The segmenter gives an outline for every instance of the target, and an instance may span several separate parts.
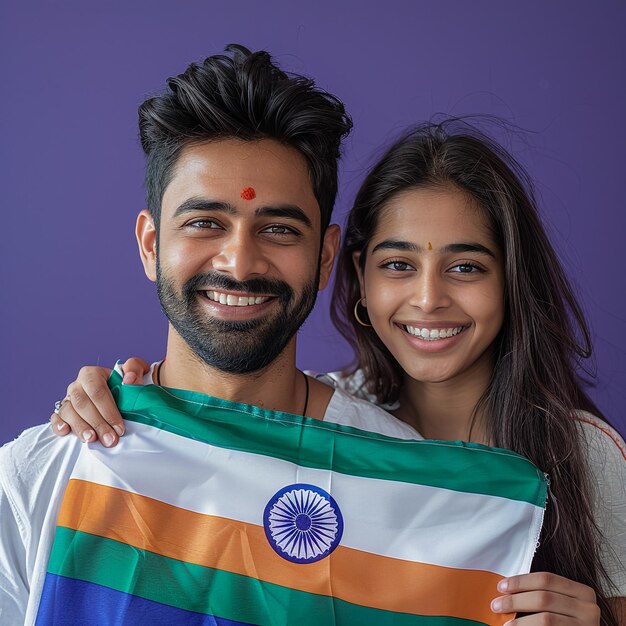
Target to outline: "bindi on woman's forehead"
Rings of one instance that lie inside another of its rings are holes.
[[[428,250],[432,250],[433,249],[432,244],[429,240],[428,245]]]
[[[253,187],[246,187],[242,190],[240,195],[242,199],[247,200],[252,200],[256,198],[256,193]]]

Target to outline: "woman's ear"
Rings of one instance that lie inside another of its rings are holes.
[[[361,270],[360,260],[362,252],[360,251],[355,251],[352,255],[352,259],[358,279],[359,283],[360,291],[361,298],[364,300],[366,296],[364,282],[364,278],[362,268]]]
[[[144,267],[145,274],[151,281],[156,282],[156,272],[157,250],[156,242],[157,232],[153,217],[148,210],[144,209],[138,214],[135,232],[139,249],[141,260]]]

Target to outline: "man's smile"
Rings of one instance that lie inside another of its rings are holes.
[[[206,298],[217,303],[228,306],[240,307],[244,307],[252,305],[259,305],[269,300],[273,296],[267,296],[249,295],[238,293],[229,293],[221,291],[209,290],[200,291]]]

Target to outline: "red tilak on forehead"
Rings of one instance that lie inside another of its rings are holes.
[[[242,199],[247,200],[251,200],[255,198],[256,198],[256,193],[253,187],[247,187],[242,190],[240,195]]]

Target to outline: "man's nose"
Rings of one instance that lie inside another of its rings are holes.
[[[242,281],[256,275],[265,275],[269,268],[269,263],[261,246],[252,233],[247,232],[243,229],[233,229],[222,240],[222,247],[212,260],[212,265],[215,270],[227,273],[235,280]]]

